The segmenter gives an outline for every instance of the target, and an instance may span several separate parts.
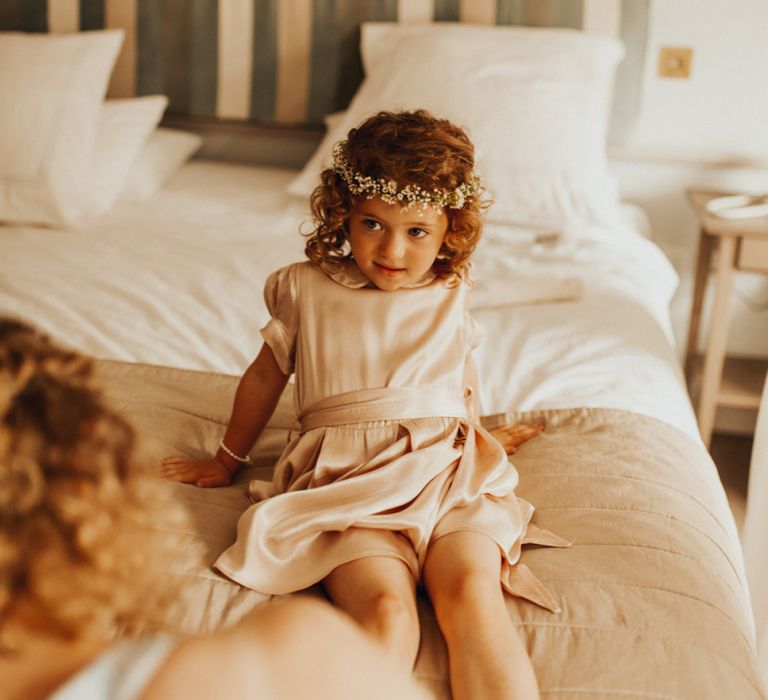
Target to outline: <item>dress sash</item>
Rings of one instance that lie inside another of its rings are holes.
[[[434,417],[451,417],[468,418],[466,399],[458,393],[435,389],[426,389],[422,387],[383,387],[347,392],[330,396],[319,401],[312,405],[299,416],[302,432],[321,427],[332,426],[382,420],[398,420]]]

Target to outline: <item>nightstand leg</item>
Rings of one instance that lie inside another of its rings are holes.
[[[686,378],[689,386],[691,386],[693,361],[697,353],[702,309],[711,262],[712,238],[701,231],[700,236],[694,282],[692,305],[689,322],[689,326],[684,365]]]
[[[719,389],[722,377],[731,307],[731,295],[735,262],[736,238],[724,236],[719,238],[719,251],[716,272],[716,285],[702,375],[701,390],[698,406],[698,420],[700,432],[705,445],[709,447],[714,424]]]

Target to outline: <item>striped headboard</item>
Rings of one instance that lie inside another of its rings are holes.
[[[169,114],[201,116],[284,124],[317,124],[327,114],[345,108],[363,77],[358,45],[361,21],[425,22],[436,21],[537,26],[563,26],[620,36],[628,52],[619,69],[612,123],[612,141],[621,141],[638,108],[651,0],[4,0],[0,4],[0,30],[60,32],[119,27],[126,31],[126,40],[109,87],[112,98],[161,92],[169,96]]]

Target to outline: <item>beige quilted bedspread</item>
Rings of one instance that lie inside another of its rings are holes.
[[[736,529],[714,466],[703,446],[677,429],[648,417],[624,411],[578,408],[486,417],[488,427],[507,418],[544,421],[545,434],[524,445],[513,459],[521,478],[518,493],[538,508],[533,521],[572,541],[570,549],[526,548],[522,559],[559,597],[564,611],[558,615],[510,597],[508,611],[524,636],[545,698],[592,700],[622,698],[751,700],[763,697],[755,661],[751,617]],[[237,377],[105,361],[97,363],[97,373],[111,401],[134,421],[142,435],[148,460],[176,452],[199,457],[214,452],[228,418]],[[247,507],[246,484],[254,476],[266,477],[293,424],[289,390],[252,454],[256,466],[239,474],[237,482],[228,488],[205,490],[179,484],[173,488],[190,509],[193,531],[184,533],[189,555],[184,571],[186,609],[180,626],[192,632],[233,621],[267,597],[242,588],[211,571],[209,565],[234,539],[236,518]],[[446,651],[427,599],[419,602],[424,632],[415,674],[440,698],[449,698]]]

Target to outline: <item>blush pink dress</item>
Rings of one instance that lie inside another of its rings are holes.
[[[478,330],[467,310],[468,284],[449,285],[431,275],[412,287],[387,292],[371,286],[352,260],[333,271],[305,261],[273,272],[265,285],[265,301],[272,317],[261,333],[285,374],[295,372],[295,404],[302,430],[286,447],[275,468],[272,483],[252,481],[250,489],[254,502],[238,521],[236,542],[219,557],[214,567],[243,586],[269,594],[282,594],[309,587],[342,564],[366,556],[392,556],[401,559],[418,579],[430,542],[449,533],[468,530],[485,534],[498,544],[502,556],[501,583],[509,593],[558,611],[557,598],[519,561],[522,544],[531,543],[562,546],[568,543],[530,523],[534,507],[514,495],[519,476],[500,445],[485,429],[468,419],[469,390],[463,382],[467,358],[478,341]]]

